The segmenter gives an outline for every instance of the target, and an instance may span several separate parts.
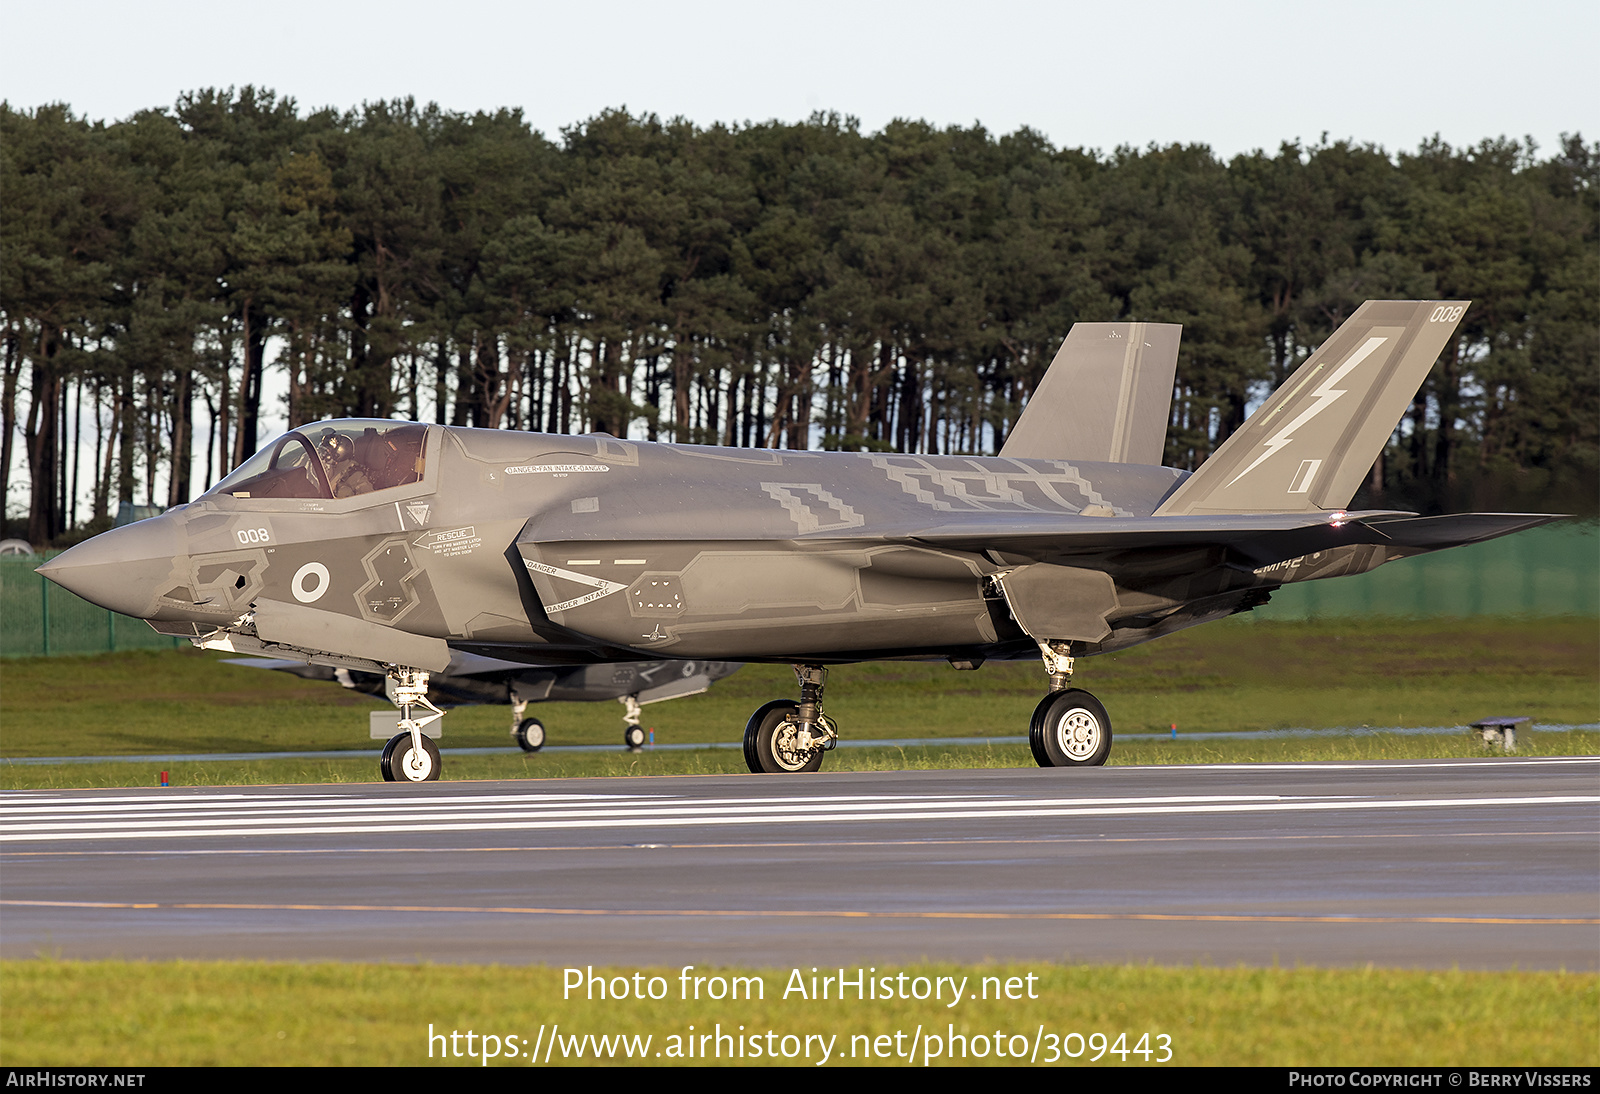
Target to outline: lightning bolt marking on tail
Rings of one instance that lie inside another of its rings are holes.
[[[1264,443],[1265,451],[1226,485],[1230,486],[1277,451],[1293,441],[1293,434],[1345,394],[1348,389],[1335,389],[1335,385],[1386,341],[1386,337],[1372,336],[1348,358],[1311,394],[1312,404]]]

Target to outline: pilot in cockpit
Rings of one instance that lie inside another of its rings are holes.
[[[372,492],[374,487],[366,468],[354,459],[354,447],[350,439],[330,429],[324,432],[318,446],[318,454],[322,462],[329,486],[334,498],[344,498]]]

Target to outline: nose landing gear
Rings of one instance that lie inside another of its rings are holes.
[[[386,743],[380,762],[380,771],[385,782],[424,782],[439,780],[442,762],[438,746],[423,734],[423,728],[443,717],[444,712],[429,701],[427,695],[429,673],[404,666],[394,666],[390,669],[386,690],[390,700],[400,709],[399,732]],[[434,713],[422,718],[413,718],[413,709],[419,705]]]
[[[385,744],[380,762],[380,768],[385,781],[396,782],[413,782],[436,781],[440,778],[441,759],[439,749],[432,739],[423,736],[421,752],[414,747],[410,733],[399,733]]]

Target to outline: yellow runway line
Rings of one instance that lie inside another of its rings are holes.
[[[618,909],[550,908],[507,906],[398,906],[323,904],[213,903],[143,903],[0,900],[0,906],[157,910],[298,911],[624,917],[807,918],[918,919],[1064,921],[1105,921],[1290,923],[1524,925],[1598,926],[1600,918],[1536,918],[1445,916],[1279,915],[1241,915],[1198,913],[1124,913],[1010,912],[810,910]]]

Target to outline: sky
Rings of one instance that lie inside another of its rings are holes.
[[[183,0],[0,0],[0,97],[18,110],[61,101],[92,120],[117,120],[143,109],[170,107],[186,90],[251,85],[273,89],[306,110],[408,96],[462,113],[513,107],[549,137],[610,107],[709,124],[801,120],[820,110],[856,117],[869,133],[900,117],[1008,133],[1026,125],[1058,145],[1110,151],[1121,145],[1203,143],[1225,158],[1292,140],[1349,139],[1399,153],[1437,135],[1454,146],[1529,136],[1549,152],[1564,132],[1600,138],[1600,82],[1595,79],[1600,7],[1594,0],[1285,2],[1139,0],[1087,3],[1030,0],[761,3],[719,0],[546,2],[388,0],[380,4],[281,0],[261,8]]]

